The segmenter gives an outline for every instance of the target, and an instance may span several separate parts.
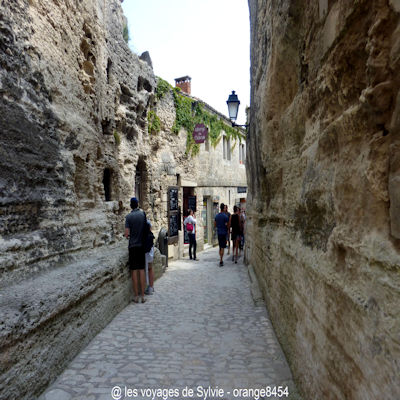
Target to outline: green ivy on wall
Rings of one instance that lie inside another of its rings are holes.
[[[160,132],[161,130],[161,123],[160,119],[157,115],[155,111],[151,110],[148,113],[147,117],[148,119],[148,130],[149,134],[156,134]]]
[[[129,42],[130,38],[129,30],[127,22],[125,22],[123,27],[123,31],[122,33],[124,41],[127,43]]]
[[[172,86],[166,81],[161,78],[158,77],[158,79],[156,91],[156,96],[158,100],[160,99],[168,92],[172,89]]]
[[[115,143],[118,147],[119,146],[121,142],[121,139],[119,134],[115,129],[113,135],[114,135]]]
[[[202,123],[208,127],[209,131],[209,140],[214,149],[222,138],[222,131],[224,131],[228,139],[232,137],[235,141],[232,150],[238,141],[240,142],[245,139],[245,135],[239,130],[227,124],[218,116],[210,112],[206,111],[202,103],[194,100],[181,92],[180,88],[173,87],[167,82],[161,78],[158,78],[158,82],[156,92],[157,99],[161,99],[166,93],[172,90],[176,112],[176,118],[172,130],[173,133],[178,134],[181,128],[185,129],[187,133],[186,153],[193,156],[198,154],[200,150],[200,145],[195,143],[192,134],[196,124]],[[150,127],[150,118],[149,125]]]

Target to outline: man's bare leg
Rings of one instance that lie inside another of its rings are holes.
[[[144,269],[140,269],[139,271],[140,283],[140,294],[142,298],[142,303],[145,302],[144,295],[145,288],[146,282],[145,275],[145,271]]]
[[[235,241],[236,257],[236,263],[238,259],[239,240],[240,239],[236,239]]]
[[[138,300],[138,270],[132,270],[132,280],[134,295],[134,301],[137,302]]]

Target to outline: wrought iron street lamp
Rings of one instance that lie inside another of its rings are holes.
[[[229,96],[227,101],[229,117],[231,121],[233,127],[237,126],[239,127],[243,127],[247,128],[249,126],[247,125],[239,125],[235,123],[235,122],[237,118],[240,102],[237,95],[236,95],[235,91],[232,91],[232,92]]]
[[[232,91],[232,92],[229,96],[227,101],[229,117],[233,122],[236,121],[238,113],[240,102],[237,95],[236,95],[235,91]]]

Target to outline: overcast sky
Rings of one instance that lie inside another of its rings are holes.
[[[174,86],[176,78],[188,75],[192,78],[192,95],[203,100],[227,116],[226,101],[231,91],[235,90],[241,102],[237,123],[245,124],[245,108],[250,105],[250,72],[249,52],[250,45],[248,0],[124,0],[122,6],[128,21],[130,36],[130,48],[138,55],[147,50],[152,58],[154,72]]]

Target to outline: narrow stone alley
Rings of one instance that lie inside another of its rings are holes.
[[[75,358],[61,376],[41,395],[40,400],[71,400],[75,399],[96,400],[105,399],[180,399],[184,398],[205,399],[261,398],[255,390],[252,396],[246,396],[246,392],[233,389],[266,389],[265,398],[280,398],[298,399],[290,370],[275,335],[264,305],[254,301],[248,270],[241,257],[237,265],[233,263],[230,256],[225,256],[224,268],[218,268],[217,249],[213,248],[199,254],[200,261],[179,260],[171,263],[165,274],[156,283],[154,296],[148,296],[145,304],[130,304]],[[282,393],[288,387],[289,396],[267,395],[274,387]],[[153,389],[142,393],[142,389]],[[187,393],[192,388],[193,394]]]

